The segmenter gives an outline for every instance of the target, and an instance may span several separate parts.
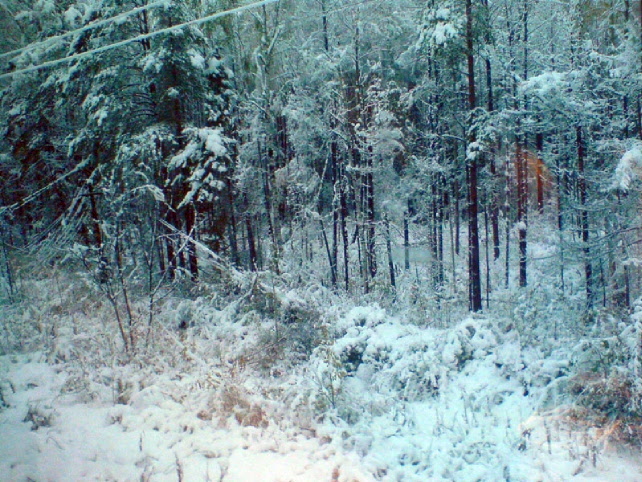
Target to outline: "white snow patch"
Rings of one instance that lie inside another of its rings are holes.
[[[566,74],[558,72],[546,72],[533,77],[523,82],[520,87],[523,93],[535,93],[542,97],[555,93],[562,92],[568,87],[569,83]]]
[[[639,179],[642,166],[642,145],[636,145],[624,153],[619,162],[616,168],[611,185],[611,189],[616,190],[628,191],[633,181]]]

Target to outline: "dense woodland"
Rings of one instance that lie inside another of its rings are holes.
[[[246,428],[264,429],[273,440],[304,435],[312,440],[309,457],[332,447],[337,464],[316,460],[326,477],[295,480],[535,480],[531,458],[563,479],[608,464],[607,444],[614,436],[635,447],[638,473],[642,418],[642,199],[642,2],[627,0],[267,0],[250,4],[229,0],[10,0],[0,3],[0,367],[0,426],[13,419],[14,441],[44,440],[32,454],[58,450],[47,439],[48,430],[71,428],[86,411],[65,417],[64,396],[128,407],[100,415],[136,439],[121,461],[91,472],[37,472],[32,460],[0,459],[0,470],[16,480],[70,480],[86,477],[150,481],[158,472],[182,480],[206,480],[185,471],[217,462],[211,480],[259,480],[234,474],[233,449],[187,456],[168,441],[166,451],[143,459],[144,432],[212,435],[211,420],[234,414],[221,440],[236,433],[239,447],[250,444]],[[49,386],[51,412],[41,400],[25,403],[34,385]],[[367,476],[354,475],[342,453],[354,453]],[[0,453],[28,454],[24,447],[0,440]],[[144,398],[164,414],[151,426]],[[568,403],[574,408],[530,419]],[[555,463],[567,454],[577,468]],[[177,421],[190,419],[191,433]]]
[[[567,290],[564,268],[570,261],[582,263],[586,307],[628,307],[640,291],[637,268],[638,204],[635,187],[642,130],[639,71],[642,53],[640,5],[629,1],[359,2],[282,0],[196,25],[179,26],[240,5],[236,2],[9,1],[3,8],[1,208],[6,276],[11,290],[10,250],[37,251],[48,260],[70,249],[101,277],[128,278],[127,271],[144,263],[151,285],[186,277],[198,283],[204,258],[219,257],[240,268],[290,274],[357,295],[382,290],[393,297],[400,271],[411,270],[410,251],[424,250],[428,259],[419,288],[446,297],[462,295],[456,283],[467,283],[469,309],[479,312],[494,290],[516,278],[521,288],[529,285],[529,240],[534,220],[554,237],[559,269],[554,281],[562,298]],[[504,259],[504,279],[490,279]],[[462,280],[455,272],[461,263],[466,273]]]

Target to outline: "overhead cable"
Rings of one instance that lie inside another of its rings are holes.
[[[79,28],[35,42],[20,48],[6,52],[0,53],[0,59],[7,57],[14,56],[26,51],[52,43],[72,36],[81,33],[106,25],[112,22],[121,20],[146,10],[166,5],[166,0],[161,0],[144,6],[138,7],[114,16],[94,22]]]
[[[43,62],[43,63],[20,69],[11,72],[0,74],[0,80],[14,77],[20,74],[38,71],[85,58],[95,54],[100,53],[164,34],[177,31],[189,26],[198,25],[212,21],[225,16],[238,13],[255,8],[280,1],[281,0],[264,0],[256,2],[185,22],[174,26],[165,28],[128,39],[110,44],[84,52],[59,59]]]

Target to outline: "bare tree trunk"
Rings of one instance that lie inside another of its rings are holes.
[[[519,286],[524,288],[527,284],[527,225],[528,181],[527,176],[528,170],[527,165],[526,154],[519,140],[516,147],[517,193],[517,211],[519,246]]]
[[[439,174],[439,200],[437,208],[437,217],[438,221],[437,226],[437,269],[438,267],[437,276],[437,282],[440,287],[442,287],[444,280],[444,216],[447,196],[446,193],[446,181],[443,175]]]
[[[470,307],[472,311],[482,311],[481,287],[478,218],[478,161],[475,155],[467,156],[466,160],[468,179],[468,210],[469,218],[468,222],[469,230],[469,271]],[[476,100],[474,68],[472,0],[466,0],[466,42],[468,73],[468,99],[470,114],[472,116],[476,107]],[[474,134],[470,133],[468,141],[469,145],[473,144],[476,140]]]
[[[490,210],[490,218],[492,230],[493,242],[493,255],[495,261],[500,257],[499,215],[500,209],[496,183],[497,173],[495,162],[495,148],[491,147],[490,152],[489,165],[492,181],[492,194]],[[495,107],[494,100],[494,96],[492,78],[492,65],[490,55],[485,58],[486,76],[486,81],[488,94],[487,107],[489,113],[494,112]],[[488,0],[483,0],[482,2],[486,10],[487,19],[490,20],[491,13],[488,7]],[[488,45],[492,42],[490,27],[487,31],[485,40]]]
[[[453,185],[453,199],[455,200],[454,205],[455,238],[454,241],[455,252],[458,257],[460,253],[460,230],[461,216],[459,204],[459,184],[455,181]]]
[[[245,217],[246,223],[247,238],[249,257],[249,269],[252,271],[256,271],[258,266],[257,265],[257,255],[255,239],[249,214]]]
[[[339,193],[340,201],[340,213],[341,229],[343,244],[344,272],[344,282],[346,291],[349,291],[349,237],[347,227],[348,208],[345,190],[346,190],[346,182],[345,173],[342,173],[342,179],[340,183],[340,189]]]
[[[193,282],[197,282],[199,277],[198,260],[198,255],[196,247],[196,242],[198,234],[196,228],[196,209],[194,205],[186,206],[185,218],[186,220],[186,232],[189,237],[187,242],[188,260],[190,274]]]
[[[174,280],[176,275],[176,271],[178,267],[178,261],[176,249],[176,236],[172,229],[168,229],[166,237],[166,249],[168,260],[168,277],[170,280]],[[175,211],[170,208],[166,214],[167,220],[169,225],[176,229],[178,229]]]
[[[264,202],[266,213],[266,217],[268,225],[268,232],[271,244],[272,245],[271,262],[272,267],[277,275],[279,272],[279,266],[280,248],[277,236],[277,231],[274,216],[270,180],[270,165],[268,157],[263,153],[260,141],[257,140],[257,145],[259,160],[259,164],[262,168],[263,174],[263,180]]]
[[[366,184],[366,200],[367,204],[366,209],[368,227],[367,232],[367,253],[369,270],[371,278],[374,279],[377,273],[377,261],[375,247],[375,217],[374,194],[373,159],[372,147],[370,145],[367,160],[367,171],[365,176]]]
[[[560,281],[561,295],[564,296],[565,292],[565,276],[564,267],[565,263],[564,238],[563,236],[564,222],[562,207],[562,197],[564,190],[565,181],[564,180],[564,175],[561,169],[560,161],[558,156],[556,165],[557,171],[558,199],[557,201],[559,242],[560,252]]]
[[[543,163],[542,159],[543,151],[544,135],[539,131],[536,135],[536,152],[537,156],[536,171],[537,199],[537,205],[539,214],[543,214],[544,210],[544,192]]]
[[[484,211],[485,238],[485,252],[486,284],[486,303],[488,309],[490,302],[491,280],[490,267],[489,244],[489,224],[488,207]]]
[[[510,198],[511,194],[510,187],[511,178],[510,173],[510,161],[507,156],[505,164],[505,198],[504,207],[505,229],[505,287],[508,288],[510,281],[510,232],[511,228],[510,209]]]
[[[330,246],[326,232],[322,219],[319,219],[319,222],[323,238],[324,244],[326,248],[327,255],[330,268],[331,280],[332,287],[336,287],[337,283],[337,271],[335,263],[334,265],[335,258],[333,258]]]
[[[331,266],[335,266],[335,276],[333,286],[336,284],[338,276],[338,256],[339,234],[340,229],[339,224],[339,208],[339,199],[340,195],[338,191],[340,190],[339,183],[337,151],[337,145],[333,138],[331,143],[330,156],[331,181],[332,185],[333,193],[331,204],[332,214],[332,242],[331,257],[332,255]]]
[[[594,302],[593,269],[590,257],[589,238],[589,228],[588,211],[586,207],[587,201],[587,192],[585,172],[585,148],[582,127],[577,125],[576,130],[576,138],[578,165],[578,186],[580,206],[580,221],[582,241],[582,249],[584,256],[587,307],[592,309]]]
[[[321,0],[322,18],[322,28],[323,32],[324,48],[327,53],[329,50],[329,39],[328,30],[327,13],[326,0]]]
[[[384,221],[386,232],[386,243],[388,262],[390,281],[391,286],[396,290],[396,284],[394,266],[392,255],[391,238],[389,222],[387,213],[384,213]]]
[[[195,241],[196,235],[196,216],[195,207],[191,204],[184,207],[185,211],[185,216],[186,234],[188,235],[187,246],[189,270],[193,282],[198,282],[198,261]]]
[[[237,221],[235,207],[234,191],[231,177],[228,176],[226,182],[229,214],[230,218],[228,229],[228,233],[231,252],[232,260],[233,263],[238,266],[240,264],[238,244]]]
[[[410,268],[409,243],[409,222],[408,218],[409,214],[408,211],[405,211],[404,216],[404,266],[405,270],[409,270]]]

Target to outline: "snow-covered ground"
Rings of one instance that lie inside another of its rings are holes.
[[[407,312],[387,309],[374,302],[359,307],[320,290],[296,291],[271,285],[268,293],[259,293],[255,276],[240,284],[240,294],[224,297],[217,287],[193,297],[167,297],[155,312],[152,329],[132,332],[139,338],[135,355],[125,355],[111,307],[83,284],[62,274],[25,283],[23,291],[32,294],[24,305],[5,305],[0,314],[0,481],[146,480],[256,482],[279,481],[564,481],[569,480],[642,481],[642,454],[639,447],[622,444],[620,420],[599,417],[577,404],[568,386],[578,383],[577,373],[604,369],[604,359],[621,359],[626,350],[636,350],[642,327],[638,314],[628,324],[614,320],[611,339],[607,325],[598,326],[601,338],[561,338],[569,333],[563,320],[534,325],[533,313],[520,308],[506,314],[465,316],[448,324],[422,319],[416,306]],[[146,299],[131,304],[142,328],[147,328]],[[523,306],[542,301],[531,297]]]
[[[188,337],[174,339],[177,359],[162,366],[144,365],[139,361],[92,368],[75,353],[73,338],[67,342],[66,362],[43,352],[0,356],[0,385],[4,402],[0,414],[0,479],[8,481],[135,480],[222,481],[344,481],[507,480],[530,481],[594,480],[642,481],[642,458],[639,451],[616,444],[608,431],[617,427],[578,422],[560,389],[567,380],[567,362],[553,354],[546,359],[536,347],[524,347],[513,327],[496,324],[482,318],[470,318],[450,329],[422,327],[391,317],[381,307],[355,307],[336,319],[331,333],[306,362],[284,365],[276,362],[267,372],[249,359],[237,356],[258,340],[245,325],[246,338],[234,352],[235,363],[222,363],[223,358],[193,361],[202,352],[218,353],[240,327],[221,323],[215,330],[194,327]]]
[[[342,453],[335,443],[300,430],[284,430],[276,424],[261,421],[243,426],[232,417],[225,421],[198,409],[200,401],[207,397],[208,387],[198,387],[185,380],[172,382],[161,377],[156,384],[136,392],[126,405],[111,403],[112,393],[77,392],[74,381],[61,365],[53,366],[45,363],[41,354],[0,357],[4,400],[9,406],[0,412],[0,479],[8,481],[145,480],[228,481],[265,481],[368,480],[368,475],[360,468],[357,456]]]

